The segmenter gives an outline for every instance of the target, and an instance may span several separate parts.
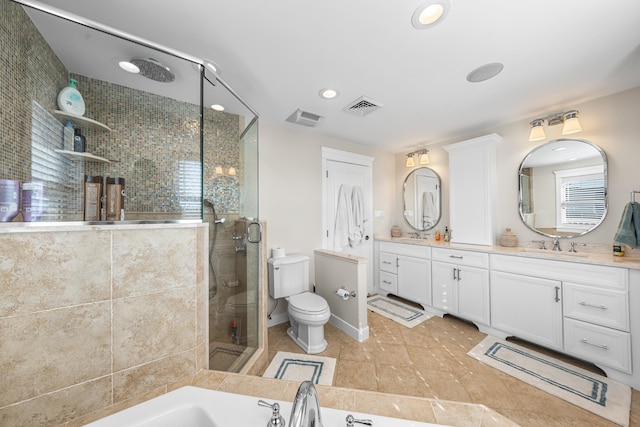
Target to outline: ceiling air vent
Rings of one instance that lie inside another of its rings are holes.
[[[344,110],[359,117],[363,117],[368,114],[382,107],[382,104],[362,96],[351,103],[344,108]]]
[[[322,117],[318,115],[298,109],[290,116],[285,120],[292,123],[298,124],[309,127],[315,127],[316,125]]]

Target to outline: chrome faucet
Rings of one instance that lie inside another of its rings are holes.
[[[578,252],[575,248],[575,246],[587,246],[586,244],[582,243],[577,243],[572,241],[571,243],[571,247],[569,251],[569,252],[573,253],[577,253]]]
[[[289,423],[289,427],[323,427],[321,420],[320,408],[318,400],[318,396],[315,387],[311,381],[304,381],[300,386],[294,400]]]
[[[532,242],[536,243],[540,243],[540,245],[539,249],[544,250],[546,250],[547,249],[545,245],[545,240],[532,240]]]
[[[555,237],[553,241],[553,246],[552,250],[555,251],[562,251],[559,244],[559,238],[557,237]]]

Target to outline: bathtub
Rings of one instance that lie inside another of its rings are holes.
[[[257,403],[260,398],[194,387],[186,386],[147,401],[87,425],[91,427],[253,427],[267,426],[271,416],[271,408],[259,407]],[[419,427],[436,426],[436,424],[405,420],[322,407],[321,414],[324,427],[337,427],[346,426],[346,415],[351,414],[358,419],[371,419],[374,427]],[[277,401],[281,407],[281,413],[288,425],[292,402]],[[262,399],[270,403],[275,402],[270,399]]]

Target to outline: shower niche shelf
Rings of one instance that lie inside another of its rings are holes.
[[[104,124],[89,118],[68,113],[64,112],[60,110],[56,110],[52,113],[65,124],[66,121],[70,121],[74,124],[81,126],[90,127],[88,128],[103,130],[111,132],[111,128]]]
[[[85,152],[77,152],[66,150],[59,149],[55,149],[55,152],[59,153],[70,159],[75,160],[81,160],[87,162],[91,162],[108,163],[117,162],[117,160],[111,160],[104,158]]]

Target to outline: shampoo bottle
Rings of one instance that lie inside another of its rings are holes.
[[[71,78],[69,85],[61,90],[58,96],[57,101],[58,106],[61,111],[79,116],[83,116],[85,112],[85,104],[82,96],[75,86],[76,80]]]
[[[81,130],[79,128],[75,128],[74,133],[75,131],[74,140],[73,151],[76,152],[84,152],[86,148],[86,138],[81,134]]]

